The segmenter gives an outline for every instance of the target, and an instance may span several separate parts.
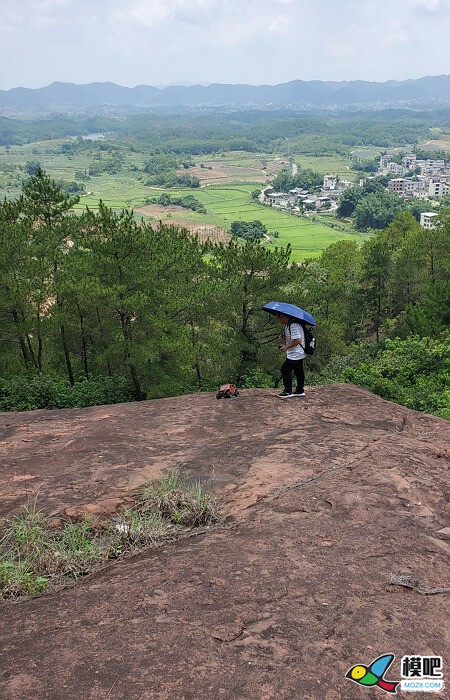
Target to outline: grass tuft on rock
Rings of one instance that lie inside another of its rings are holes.
[[[115,527],[119,538],[123,545],[134,547],[147,546],[168,538],[173,531],[165,521],[156,513],[147,513],[134,509],[129,509],[120,515],[115,522]]]
[[[168,476],[162,478],[143,487],[137,495],[137,508],[143,513],[149,512],[158,513],[160,517],[176,525],[191,527],[198,527],[213,524],[219,521],[219,501],[207,493],[198,481],[190,483],[181,480],[179,470],[175,469],[170,472]]]
[[[102,567],[110,560],[174,538],[186,528],[192,529],[217,524],[220,520],[219,501],[205,492],[199,482],[189,483],[181,480],[178,469],[143,487],[138,493],[133,507],[119,514],[105,524],[95,524],[91,517],[86,516],[79,522],[69,521],[59,528],[51,527],[44,513],[37,508],[37,500],[28,503],[11,521],[0,538],[0,599],[37,595],[49,589],[55,589]]]

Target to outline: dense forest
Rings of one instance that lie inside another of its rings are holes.
[[[0,411],[47,407],[79,406],[157,397],[214,389],[224,381],[236,381],[241,387],[274,386],[279,379],[280,358],[272,318],[260,310],[267,301],[280,298],[310,309],[318,323],[316,334],[319,351],[309,364],[307,382],[353,381],[403,405],[450,418],[450,285],[450,210],[441,210],[439,227],[428,231],[420,227],[411,212],[399,212],[392,222],[361,245],[343,240],[327,248],[318,259],[292,265],[289,247],[269,250],[257,237],[235,238],[228,244],[201,243],[180,227],[137,222],[131,211],[114,212],[100,202],[98,211],[71,212],[79,197],[64,191],[39,167],[24,183],[20,198],[0,204]]]
[[[130,147],[134,146],[151,154],[186,154],[195,155],[213,153],[223,150],[263,151],[271,152],[285,147],[287,138],[293,151],[308,154],[347,154],[352,147],[373,146],[385,148],[410,144],[429,137],[431,128],[448,128],[450,124],[450,109],[443,109],[425,113],[392,109],[373,113],[345,112],[318,114],[297,114],[287,110],[268,111],[252,110],[205,114],[142,114],[127,116],[121,119],[101,116],[83,117],[68,117],[53,115],[45,118],[19,119],[0,117],[0,146],[11,146],[53,139],[85,136],[91,133],[106,133],[120,138]],[[65,146],[67,152],[81,148],[88,149],[96,146],[92,142],[77,140]]]

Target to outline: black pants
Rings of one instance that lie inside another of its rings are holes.
[[[294,372],[297,382],[297,392],[304,392],[304,383],[305,379],[304,372],[303,359],[295,360],[286,359],[281,368],[281,372],[285,390],[292,391],[292,372]]]

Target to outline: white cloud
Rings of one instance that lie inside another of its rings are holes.
[[[80,83],[109,80],[125,85],[170,83],[175,81],[273,83],[296,79],[347,80],[356,79],[387,80],[450,72],[450,57],[447,47],[450,28],[450,0],[340,0],[338,5],[326,0],[2,0],[2,20],[0,24],[0,89],[21,85],[36,87],[58,80]]]
[[[134,0],[126,6],[116,9],[107,20],[108,24],[117,23],[120,25],[125,24],[125,26],[136,24],[148,28],[155,28],[161,25],[171,14],[170,3],[156,2],[148,2],[145,0]]]
[[[443,3],[439,0],[417,0],[417,6],[422,7],[430,12],[439,11],[442,7]]]

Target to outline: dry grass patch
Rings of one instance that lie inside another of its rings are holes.
[[[219,521],[219,501],[205,492],[199,482],[188,483],[181,480],[179,471],[175,469],[168,476],[150,484],[141,489],[137,496],[137,509],[143,513],[156,513],[163,519],[173,524],[188,527],[199,527],[214,524]]]
[[[51,527],[45,514],[37,508],[36,499],[23,508],[21,512],[11,520],[0,539],[0,599],[37,595],[49,589],[59,588],[76,579],[100,568],[111,560],[178,537],[186,532],[220,523],[219,500],[206,493],[199,482],[190,483],[181,479],[178,470],[174,470],[167,476],[146,485],[136,495],[135,505],[102,525],[95,524],[90,517],[84,517],[81,522],[76,523],[69,521],[59,528]]]

